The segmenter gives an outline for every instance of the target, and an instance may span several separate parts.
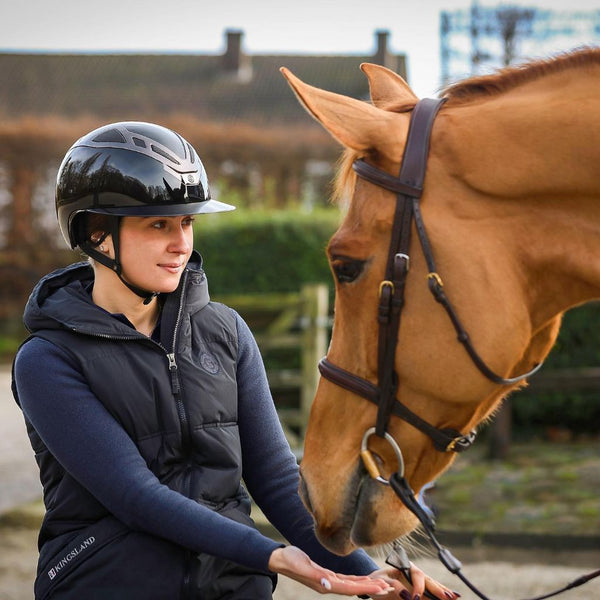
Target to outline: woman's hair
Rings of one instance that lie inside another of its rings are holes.
[[[83,240],[95,248],[99,247],[108,235],[113,233],[118,227],[117,224],[121,218],[117,216],[89,212],[85,212],[79,217],[82,219],[79,225]],[[87,259],[93,266],[96,262],[93,257],[88,255]]]
[[[112,230],[113,219],[119,219],[115,216],[97,213],[87,212],[83,214],[84,239],[89,242],[94,246],[98,246],[103,240]]]

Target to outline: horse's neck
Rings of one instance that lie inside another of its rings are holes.
[[[438,118],[443,133],[442,144],[446,143],[447,166],[473,188],[486,193],[508,197],[581,195],[600,196],[600,180],[597,176],[600,154],[600,64],[593,78],[588,71],[576,78],[572,71],[561,72],[536,80],[495,96],[477,99],[467,104],[447,107]]]
[[[481,217],[483,203],[498,225],[498,232],[504,242],[504,250],[527,277],[529,302],[541,323],[572,306],[600,296],[600,179],[597,174],[600,161],[600,66],[596,77],[573,77],[573,73],[560,73],[484,101],[449,109],[440,115],[438,160],[444,161],[448,177],[461,182],[472,201],[472,209]]]
[[[594,201],[564,198],[562,208],[544,206],[544,202],[524,202],[522,226],[513,236],[513,254],[525,271],[530,287],[531,304],[537,315],[539,321],[543,321],[571,307],[589,300],[600,298],[600,194]]]

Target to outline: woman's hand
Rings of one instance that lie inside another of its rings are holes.
[[[428,576],[411,562],[410,565],[410,579],[412,584],[408,581],[402,571],[393,567],[385,567],[371,573],[370,576],[380,578],[388,582],[393,581],[397,584],[400,583],[400,591],[393,594],[390,593],[389,598],[398,598],[398,596],[404,600],[420,600],[426,590],[441,600],[456,600],[461,596],[456,592],[452,591]],[[395,586],[396,591],[399,588]]]
[[[324,568],[315,563],[299,548],[292,546],[275,549],[270,557],[268,566],[271,571],[287,576],[322,594],[328,593],[353,596],[358,595],[365,595],[379,598],[387,597],[388,593],[395,591],[395,595],[390,597],[398,598],[398,593],[403,587],[399,582],[392,579],[381,579],[376,573],[368,576],[355,576],[339,574]]]

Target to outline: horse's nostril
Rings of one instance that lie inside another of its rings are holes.
[[[307,485],[301,474],[300,474],[299,487],[299,494],[308,511],[311,513],[313,512]]]

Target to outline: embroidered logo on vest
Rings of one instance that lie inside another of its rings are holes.
[[[215,356],[207,352],[203,352],[200,357],[200,363],[204,370],[213,375],[219,373],[219,365]]]
[[[66,566],[82,552],[88,549],[96,541],[94,536],[90,536],[89,538],[85,540],[77,547],[72,548],[64,557],[60,559],[56,565],[48,571],[48,576],[50,580],[54,579],[60,570]]]

